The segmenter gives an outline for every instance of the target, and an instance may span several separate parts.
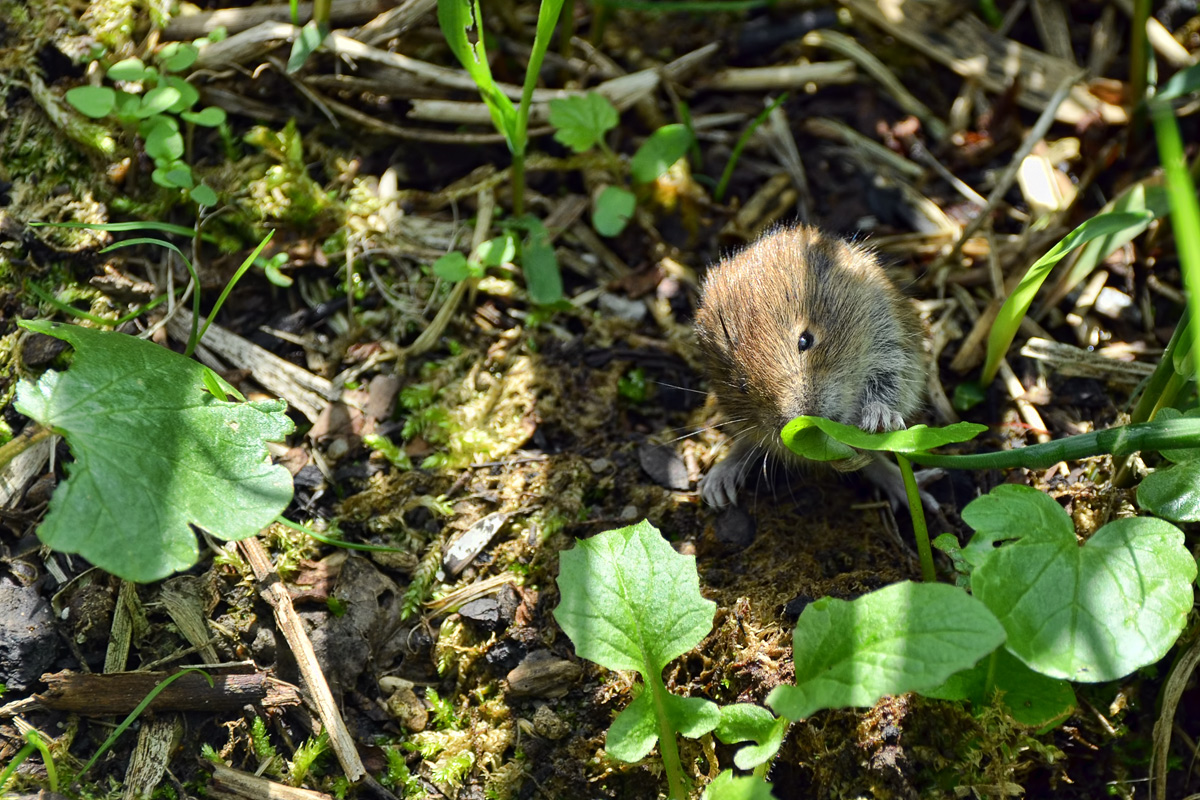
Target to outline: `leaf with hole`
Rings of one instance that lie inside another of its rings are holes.
[[[270,462],[265,442],[281,441],[295,429],[281,401],[224,403],[204,389],[203,365],[150,342],[127,335],[41,321],[21,321],[21,327],[68,341],[75,349],[73,364],[64,372],[46,372],[36,383],[20,382],[15,409],[65,438],[75,459],[55,493],[37,535],[49,548],[78,554],[104,570],[130,581],[154,581],[194,565],[199,555],[193,524],[224,540],[239,540],[256,534],[282,512],[292,497],[292,480],[287,470]]]

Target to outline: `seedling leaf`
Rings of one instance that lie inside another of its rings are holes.
[[[704,699],[679,697],[666,692],[661,672],[669,662],[697,646],[711,628],[715,604],[701,597],[694,557],[677,554],[650,523],[644,521],[632,526],[607,532],[581,542],[561,555],[558,582],[561,600],[553,615],[572,641],[578,655],[607,668],[638,671],[644,680],[644,691],[613,721],[605,747],[612,756],[633,762],[645,756],[663,734],[672,731],[694,738],[710,731],[719,723],[718,706]]]
[[[522,255],[522,268],[525,274],[530,299],[537,305],[552,305],[563,298],[563,286],[560,268],[552,245],[545,236],[534,236],[524,248]]]
[[[184,152],[184,143],[174,119],[160,116],[146,122],[143,126],[146,152],[149,156],[157,161],[173,161],[180,158]]]
[[[1196,563],[1183,544],[1183,532],[1166,521],[1147,517],[1117,519],[1105,525],[1079,547],[1069,515],[1052,501],[1035,517],[1029,487],[1009,487],[999,500],[1014,507],[1005,514],[995,512],[996,499],[980,498],[968,505],[963,515],[970,525],[981,524],[1016,540],[995,550],[972,573],[972,591],[994,613],[1008,634],[1007,649],[1032,669],[1051,677],[1083,682],[1116,680],[1162,657],[1179,636],[1194,599],[1190,584],[1196,576]],[[983,500],[994,509],[985,523],[971,509]]]
[[[187,121],[203,127],[217,127],[226,121],[227,117],[226,112],[221,108],[209,106],[197,112],[185,111],[180,114],[181,118]]]
[[[330,32],[328,24],[321,24],[314,20],[310,20],[300,31],[293,42],[292,49],[286,67],[287,74],[294,74],[301,69],[311,54],[318,49]]]
[[[549,122],[556,128],[554,139],[578,153],[586,152],[602,141],[606,133],[619,123],[618,111],[606,97],[596,92],[590,92],[582,96],[577,95],[551,100],[549,104]]]
[[[674,163],[684,156],[693,143],[693,134],[684,124],[670,124],[660,128],[650,135],[637,151],[631,160],[630,166],[633,179],[639,183],[649,183],[656,180],[667,172]]]
[[[439,257],[432,265],[432,270],[436,276],[451,282],[459,282],[471,276],[470,266],[465,255],[458,251],[451,251]]]
[[[756,776],[735,776],[732,770],[724,770],[706,788],[703,796],[704,800],[775,800],[771,784]]]
[[[924,452],[948,444],[968,441],[987,429],[984,425],[962,422],[942,427],[931,428],[924,425],[917,425],[904,430],[876,433],[868,433],[859,428],[819,417],[800,416],[787,423],[782,432],[783,442],[794,452],[813,460],[830,460],[846,458],[854,454],[846,446],[866,450],[905,453]],[[826,443],[826,438],[832,439],[834,444]]]
[[[620,187],[609,185],[595,199],[593,214],[593,226],[597,232],[603,236],[610,237],[619,235],[625,228],[632,217],[636,206],[636,198],[634,194]]]
[[[125,59],[114,64],[106,71],[106,77],[111,80],[135,82],[142,81],[151,75],[156,74],[154,70],[148,70],[141,58],[134,57]]]
[[[142,96],[140,103],[134,115],[141,118],[147,118],[161,114],[171,108],[181,97],[179,90],[170,86],[159,86],[147,92]]]
[[[175,89],[179,94],[179,98],[169,107],[169,111],[175,113],[187,112],[199,101],[199,92],[191,83],[177,76],[168,75],[163,78],[162,85]]]
[[[824,708],[869,706],[885,695],[932,689],[942,684],[953,674],[970,667],[1004,642],[1004,630],[983,604],[956,587],[944,584],[901,582],[849,601],[826,597],[809,605],[799,618],[794,632],[795,686],[778,685],[767,698],[767,704],[784,717],[797,722]]]
[[[196,538],[189,525],[200,526],[222,540],[238,540],[256,534],[284,509],[292,497],[292,481],[286,469],[270,464],[264,442],[281,440],[293,430],[283,402],[223,403],[203,388],[205,366],[136,337],[41,321],[21,321],[22,327],[63,339],[75,348],[74,364],[65,372],[48,372],[36,383],[20,382],[15,408],[66,438],[76,459],[65,482],[56,489],[38,535],[51,549],[78,554],[114,575],[133,581],[154,581],[195,564],[198,554]]]
[[[105,117],[114,109],[116,102],[116,93],[112,88],[96,86],[80,86],[68,90],[65,96],[68,103],[81,113],[91,118],[97,119]]]
[[[480,264],[485,267],[496,267],[507,263],[511,263],[516,256],[516,240],[512,233],[508,232],[500,236],[487,240],[480,245],[476,254]]]
[[[166,72],[179,72],[193,65],[198,58],[199,50],[196,46],[189,43],[173,42],[164,46],[157,55],[157,61]]]
[[[721,707],[720,720],[715,732],[719,739],[726,744],[734,744],[752,740],[755,744],[739,749],[735,754],[734,763],[739,769],[749,770],[767,762],[777,753],[785,735],[788,723],[786,719],[776,717],[763,707],[746,703],[740,703]]]
[[[189,191],[189,196],[199,205],[210,207],[215,206],[218,202],[218,197],[212,188],[203,183],[199,183]]]
[[[969,700],[979,710],[997,699],[1017,722],[1041,730],[1055,727],[1069,717],[1076,709],[1076,697],[1069,682],[1036,673],[1002,647],[971,669],[956,674],[939,688],[925,692],[926,696],[948,700]]]

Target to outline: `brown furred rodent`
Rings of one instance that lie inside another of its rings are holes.
[[[886,276],[872,251],[806,226],[777,229],[710,269],[702,285],[700,306],[695,323],[699,344],[709,365],[709,378],[735,442],[734,451],[712,468],[700,486],[705,501],[718,508],[733,504],[746,475],[766,454],[792,455],[783,445],[779,434],[786,423],[798,415],[820,416],[873,431],[902,429],[921,404],[926,376],[922,327],[913,307]],[[836,465],[843,470],[864,467],[868,458]]]

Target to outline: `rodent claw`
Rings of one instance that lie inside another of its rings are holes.
[[[906,425],[902,415],[896,410],[882,403],[876,402],[869,402],[863,408],[860,428],[868,432],[879,432],[901,430],[905,429]]]

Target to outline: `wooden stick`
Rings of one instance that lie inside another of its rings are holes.
[[[130,713],[170,672],[125,672],[102,674],[88,674],[65,671],[41,676],[49,689],[34,696],[43,707],[93,716],[120,715]],[[296,687],[261,673],[212,675],[213,686],[200,674],[192,673],[176,679],[153,699],[149,708],[156,711],[225,710],[239,710],[249,702],[267,706],[299,705],[300,698]]]

